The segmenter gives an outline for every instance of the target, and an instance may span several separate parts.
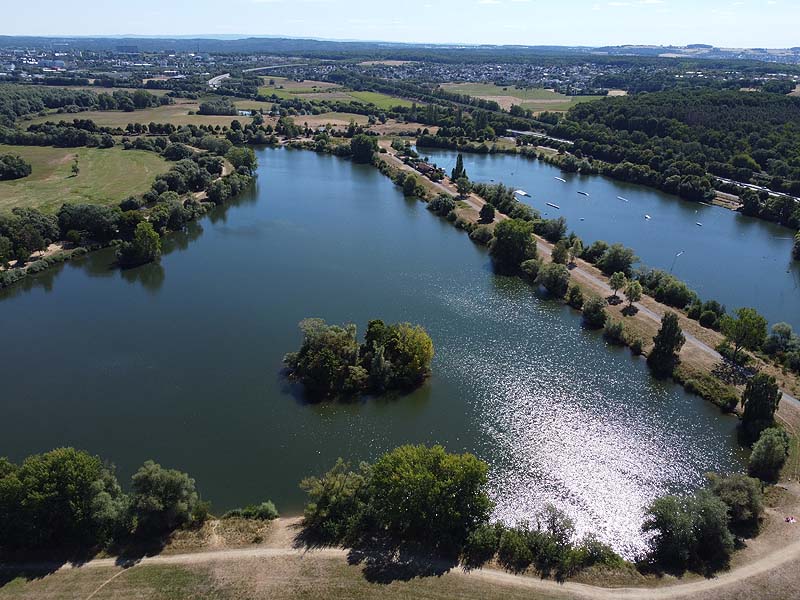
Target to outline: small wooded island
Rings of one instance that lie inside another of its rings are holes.
[[[408,390],[419,386],[430,373],[430,367],[434,352],[432,340],[423,327],[406,323],[386,324],[381,320],[371,320],[368,325],[363,344],[358,344],[356,327],[353,323],[344,326],[328,325],[320,318],[309,318],[300,322],[299,326],[304,336],[302,346],[298,352],[288,353],[284,358],[290,379],[302,383],[308,395],[316,399],[331,399],[352,397],[364,394],[379,394],[392,390]]]

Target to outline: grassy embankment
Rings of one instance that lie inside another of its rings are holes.
[[[518,105],[535,113],[547,111],[560,112],[566,111],[577,103],[598,100],[603,96],[568,96],[546,89],[539,88],[525,89],[509,86],[504,87],[493,84],[469,83],[448,83],[441,86],[446,91],[497,102],[503,109],[508,110],[514,105]]]
[[[82,203],[115,205],[128,196],[141,194],[148,190],[157,175],[166,172],[171,165],[156,153],[136,150],[124,150],[120,147],[102,149],[81,147],[77,148],[66,148],[0,145],[0,154],[17,154],[32,164],[32,175],[21,179],[0,182],[0,212],[8,212],[15,207],[26,207],[52,213],[58,210],[63,203]],[[79,173],[74,177],[71,170],[75,157],[78,157]]]

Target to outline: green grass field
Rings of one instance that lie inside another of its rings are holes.
[[[586,102],[600,99],[600,96],[568,96],[546,89],[538,88],[526,89],[509,86],[504,87],[493,84],[471,83],[453,83],[441,85],[447,91],[495,101],[503,108],[507,110],[513,105],[519,105],[534,112],[551,111],[566,111],[572,106],[580,102]]]
[[[151,185],[155,176],[168,170],[170,164],[155,153],[135,150],[127,150],[117,147],[107,149],[87,148],[62,148],[0,145],[0,154],[17,154],[32,164],[32,174],[26,178],[0,182],[0,212],[8,212],[15,207],[30,207],[51,213],[57,211],[65,202],[114,205],[129,196],[144,193]],[[77,176],[72,176],[71,168],[76,155],[80,171]]]
[[[265,85],[259,88],[259,94],[266,97],[274,95],[282,99],[324,100],[355,101],[374,104],[381,109],[387,110],[397,106],[409,107],[413,104],[408,100],[376,92],[360,91],[354,91],[329,83],[317,81],[308,81],[298,82],[278,77],[264,77]],[[268,85],[269,80],[274,80],[274,85]]]

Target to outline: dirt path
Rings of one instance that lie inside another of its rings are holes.
[[[768,572],[800,558],[800,540],[782,547],[757,560],[711,579],[706,579],[657,588],[609,588],[569,582],[560,583],[531,576],[521,576],[494,569],[482,569],[466,572],[455,568],[450,572],[457,576],[476,579],[538,591],[542,593],[567,593],[576,598],[589,599],[627,599],[631,600],[692,598],[703,592],[721,590]],[[98,559],[76,566],[68,565],[61,567],[60,571],[79,569],[106,568],[115,566],[132,567],[143,565],[194,565],[256,559],[276,559],[293,557],[310,560],[317,558],[346,560],[348,551],[340,548],[328,548],[313,550],[296,549],[290,546],[274,547],[255,547],[147,557],[130,564],[122,564],[115,558]]]

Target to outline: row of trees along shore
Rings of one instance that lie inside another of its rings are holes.
[[[632,566],[592,534],[578,538],[571,518],[553,505],[543,505],[535,519],[511,526],[489,520],[494,506],[488,495],[488,465],[471,454],[449,454],[442,446],[402,446],[354,469],[340,458],[324,475],[305,478],[299,485],[308,494],[299,541],[311,546],[339,545],[385,555],[388,561],[399,552],[460,563],[466,568],[477,568],[495,559],[502,568],[518,573],[530,570],[562,580],[592,566],[627,569]],[[19,464],[0,458],[0,555],[6,562],[33,557],[84,557],[101,551],[130,553],[133,548],[167,544],[174,530],[200,526],[211,517],[209,504],[202,500],[190,475],[147,460],[132,477],[126,492],[118,482],[113,468],[96,456],[69,447],[27,457]],[[652,534],[649,551],[635,558],[635,566],[644,571],[682,572],[690,570],[708,574],[727,566],[737,541],[757,535],[763,515],[762,484],[746,475],[709,475],[705,486],[692,494],[660,497],[647,508],[642,530]],[[273,519],[279,515],[273,504],[268,501],[224,513],[222,518]]]

